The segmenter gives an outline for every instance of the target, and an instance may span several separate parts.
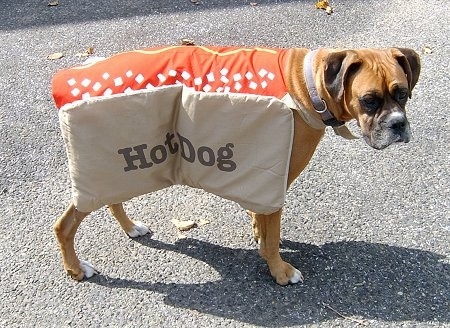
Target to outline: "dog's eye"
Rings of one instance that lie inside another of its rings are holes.
[[[395,96],[396,101],[401,104],[405,104],[407,102],[408,98],[408,91],[404,89],[400,89],[396,91]]]
[[[379,109],[382,105],[383,104],[383,100],[380,98],[376,96],[370,95],[368,95],[361,98],[360,101],[363,107],[369,112],[374,112]]]

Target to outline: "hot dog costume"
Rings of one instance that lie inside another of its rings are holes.
[[[58,108],[67,103],[96,96],[108,96],[114,94],[125,93],[143,89],[150,89],[167,85],[183,84],[197,91],[230,93],[244,93],[276,97],[281,99],[288,93],[284,81],[282,68],[287,60],[289,50],[283,49],[220,47],[174,46],[172,47],[144,49],[119,54],[94,65],[78,67],[59,72],[53,79],[53,95]]]
[[[289,57],[289,49],[184,46],[132,50],[91,64],[63,70],[56,74],[52,82],[53,96],[59,111],[60,122],[66,146],[72,183],[73,200],[80,211],[92,211],[104,205],[126,201],[130,198],[177,184],[189,185],[237,202],[245,208],[258,213],[272,213],[283,206],[287,185],[287,175],[292,143],[293,129],[292,110],[282,100],[289,98],[283,75],[283,68]]]

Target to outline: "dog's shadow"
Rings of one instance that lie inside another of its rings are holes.
[[[288,326],[326,321],[338,316],[330,307],[344,315],[384,321],[427,321],[450,322],[449,302],[450,288],[449,264],[444,262],[444,257],[431,252],[364,242],[339,242],[326,244],[321,247],[284,240],[282,245],[284,258],[302,271],[306,279],[304,283],[285,287],[278,286],[271,279],[265,264],[255,250],[232,249],[201,241],[190,239],[182,239],[174,244],[167,244],[145,236],[136,240],[148,247],[176,252],[204,262],[214,268],[220,275],[221,279],[206,283],[186,284],[133,281],[108,277],[100,274],[88,281],[113,288],[132,288],[166,294],[165,303],[172,306],[190,309],[251,324],[266,326]]]

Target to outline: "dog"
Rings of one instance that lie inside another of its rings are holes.
[[[377,150],[383,149],[394,143],[410,142],[410,127],[404,108],[418,80],[421,66],[418,54],[411,49],[399,48],[377,49],[319,49],[313,51],[301,48],[285,49],[269,49],[255,48],[249,49],[187,46],[147,49],[147,52],[164,55],[147,61],[148,69],[156,67],[162,72],[166,70],[167,74],[155,73],[153,79],[143,82],[144,76],[137,75],[132,82],[153,87],[170,84],[183,83],[204,92],[259,93],[280,98],[287,93],[291,98],[294,127],[292,151],[289,163],[287,182],[289,186],[307,166],[324,134],[325,128],[330,126],[340,135],[348,137],[349,133],[344,123],[355,119],[363,138],[368,145]],[[266,261],[273,279],[280,285],[293,284],[303,281],[301,272],[282,259],[279,252],[281,209],[271,214],[250,213],[254,237],[259,243],[259,253]],[[96,272],[91,264],[78,258],[74,246],[74,237],[81,222],[89,213],[79,211],[72,201],[53,226],[60,249],[65,270],[75,280],[92,277]],[[65,76],[67,82],[64,88],[53,94],[58,107],[77,99],[84,99],[86,93],[88,97],[124,92],[130,87],[123,79],[115,79],[107,89],[98,84],[91,85],[91,80],[86,78],[75,88],[76,81]],[[205,70],[202,78],[194,78],[194,71],[206,66],[208,71],[212,69],[203,52],[218,60],[225,60],[222,54],[244,54],[238,60],[241,66],[252,67],[253,71],[239,73],[222,68],[215,78]],[[144,235],[150,231],[141,223],[130,219],[125,212],[122,203],[109,204],[109,209],[124,231],[132,238]],[[272,68],[259,70],[258,64],[271,65],[264,57],[256,60],[258,54],[277,54]],[[182,64],[176,64],[177,69],[169,69],[160,67],[164,61],[178,61]],[[121,57],[116,57],[116,62],[127,61],[127,53]],[[115,67],[106,58],[102,65]],[[90,93],[81,89],[90,86]],[[192,68],[194,61],[200,68]]]

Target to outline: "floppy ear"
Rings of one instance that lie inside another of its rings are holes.
[[[359,67],[362,61],[354,51],[348,50],[343,50],[345,51],[332,52],[326,57],[325,62],[326,62],[324,74],[324,79],[326,88],[331,95],[337,100],[341,100],[343,96],[345,83],[351,73],[356,71]]]
[[[409,96],[411,99],[411,92],[418,80],[420,72],[421,67],[420,60],[419,56],[414,50],[405,48],[392,48],[391,51],[394,57],[398,62],[404,71],[407,77],[409,88]]]

